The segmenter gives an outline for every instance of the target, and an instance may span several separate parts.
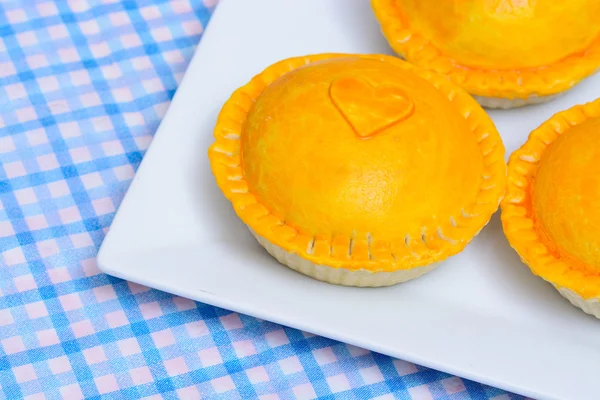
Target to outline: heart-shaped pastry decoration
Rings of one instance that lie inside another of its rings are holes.
[[[402,120],[408,118],[414,110],[414,104],[404,93],[400,88],[392,86],[373,86],[364,80],[351,77],[345,77],[333,81],[330,87],[330,96],[333,103],[360,138],[367,138]]]

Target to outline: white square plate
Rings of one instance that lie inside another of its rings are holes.
[[[218,111],[232,91],[271,63],[286,57],[324,52],[391,53],[366,0],[223,0],[215,13],[168,112],[120,208],[97,260],[103,272],[179,295],[329,337],[533,397],[545,398],[600,399],[600,322],[567,303],[550,285],[533,276],[506,242],[497,215],[467,249],[430,274],[412,282],[379,289],[337,287],[305,277],[277,263],[254,240],[216,187],[206,155]],[[555,112],[600,96],[600,76],[594,76],[552,103],[514,110],[491,112],[510,153],[523,143],[529,132]]]

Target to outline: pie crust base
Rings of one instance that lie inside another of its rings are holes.
[[[280,247],[273,244],[268,240],[258,235],[250,229],[257,240],[267,251],[273,257],[282,264],[298,272],[318,280],[337,285],[361,287],[380,287],[389,286],[417,278],[435,269],[441,263],[434,263],[424,266],[406,270],[400,270],[389,272],[374,272],[367,270],[351,270],[343,268],[334,268],[324,265],[317,264],[301,257],[296,253],[289,252],[284,250]]]

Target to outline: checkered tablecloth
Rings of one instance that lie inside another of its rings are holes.
[[[0,8],[0,398],[13,399],[143,398],[257,398],[268,399],[323,398],[472,399],[507,399],[520,397],[486,386],[296,330],[177,297],[99,273],[94,257],[124,194],[181,79],[217,0],[2,0]]]

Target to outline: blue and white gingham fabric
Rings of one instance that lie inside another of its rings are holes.
[[[117,208],[165,112],[215,6],[212,0],[3,0],[0,7],[0,399],[155,398],[175,399],[220,398],[302,399],[306,398],[455,399],[520,399],[516,395],[320,337],[191,301],[105,275],[96,268],[95,256]]]

